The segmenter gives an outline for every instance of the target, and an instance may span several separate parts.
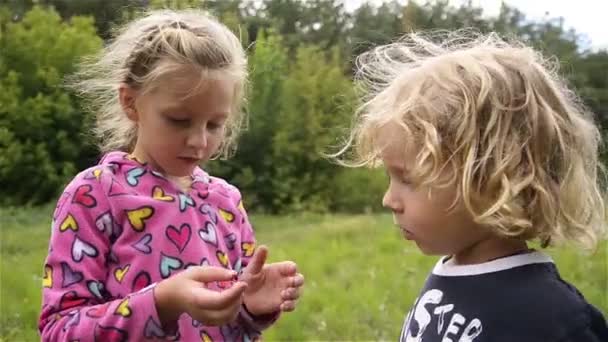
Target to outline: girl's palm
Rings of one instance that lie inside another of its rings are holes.
[[[260,246],[256,251],[248,266],[244,269],[241,280],[246,282],[248,285],[244,293],[244,302],[248,310],[255,315],[262,315],[282,311],[291,311],[295,306],[295,302],[299,296],[300,287],[303,285],[303,278],[301,274],[297,273],[297,268],[296,264],[290,261],[286,261],[264,265],[269,251],[264,246]]]

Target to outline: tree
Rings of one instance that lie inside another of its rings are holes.
[[[354,11],[352,19],[352,26],[349,30],[348,35],[349,42],[348,43],[353,55],[355,56],[374,46],[388,43],[408,30],[402,25],[403,15],[402,5],[395,1],[384,3],[378,7],[365,3]]]
[[[278,119],[283,115],[279,100],[284,96],[283,92],[286,75],[288,71],[288,61],[287,52],[282,43],[281,37],[272,31],[268,32],[262,31],[259,35],[249,60],[249,72],[250,72],[247,110],[249,119],[247,127],[240,140],[236,155],[230,159],[210,163],[212,173],[221,175],[237,185],[243,191],[248,207],[260,211],[276,211],[272,204],[275,194],[274,185],[276,174],[276,167],[273,154],[273,136],[277,130]]]
[[[341,56],[336,48],[328,56],[316,46],[300,46],[296,52],[296,59],[292,65],[284,87],[283,97],[279,99],[281,103],[281,116],[277,118],[277,130],[274,135],[273,145],[274,161],[277,172],[274,186],[276,190],[275,203],[283,209],[292,209],[326,210],[330,206],[333,181],[338,173],[338,167],[329,163],[321,154],[330,146],[336,142],[336,137],[340,136],[340,129],[348,125],[352,111],[353,98],[352,85],[349,79],[343,75]]]
[[[84,114],[79,110],[75,98],[62,87],[63,76],[72,72],[79,57],[97,51],[101,46],[101,40],[96,34],[92,18],[73,16],[69,22],[62,22],[56,11],[35,7],[26,13],[21,22],[3,24],[0,39],[0,133],[0,187],[8,196],[2,196],[2,203],[12,202],[20,204],[45,202],[54,197],[65,181],[74,175],[75,171],[85,167],[87,160],[95,155],[94,148],[89,144],[83,143],[83,128]]]

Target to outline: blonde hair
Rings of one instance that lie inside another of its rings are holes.
[[[197,10],[186,10],[180,11],[163,10],[150,12],[141,18],[130,23],[120,30],[113,41],[97,56],[83,62],[78,73],[71,79],[71,86],[88,101],[88,109],[94,113],[96,120],[94,132],[99,140],[101,151],[120,150],[127,151],[133,148],[136,140],[137,130],[135,123],[128,119],[119,102],[118,91],[120,85],[125,84],[145,92],[153,89],[164,77],[192,67],[200,73],[200,86],[207,79],[221,77],[230,77],[236,81],[236,86],[232,112],[227,121],[224,139],[217,155],[227,156],[234,151],[238,135],[245,120],[245,115],[242,111],[247,74],[245,53],[238,38],[225,26],[204,12]]]
[[[356,115],[353,129],[343,148],[334,156],[342,156],[342,164],[349,166],[378,165],[383,147],[379,138],[388,124],[397,124],[407,147],[414,147],[417,153],[410,168],[417,183],[431,188],[453,186],[457,190],[454,204],[462,202],[477,223],[490,228],[499,235],[527,240],[539,239],[543,247],[567,240],[576,242],[584,247],[593,249],[604,232],[605,218],[604,192],[600,188],[601,165],[598,161],[600,134],[593,122],[591,114],[557,74],[557,62],[544,58],[535,50],[519,42],[504,40],[494,33],[483,35],[471,30],[453,32],[439,31],[419,34],[413,33],[392,44],[378,47],[358,57],[356,80],[365,94]]]

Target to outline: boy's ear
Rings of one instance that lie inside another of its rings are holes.
[[[120,85],[118,90],[119,94],[119,98],[120,104],[124,112],[131,121],[138,122],[138,113],[136,107],[136,101],[137,91],[128,85],[124,83]]]

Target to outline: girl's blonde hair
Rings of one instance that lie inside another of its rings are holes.
[[[482,35],[472,30],[451,32],[413,33],[392,44],[378,47],[358,57],[356,79],[366,95],[355,116],[354,127],[344,147],[336,156],[353,152],[351,157],[343,157],[342,164],[349,166],[377,165],[383,147],[380,137],[387,125],[397,124],[402,133],[403,149],[414,147],[417,152],[409,167],[417,184],[431,188],[452,186],[457,190],[454,205],[462,202],[478,224],[492,228],[499,235],[528,240],[538,238],[543,246],[566,240],[572,240],[592,249],[605,230],[604,194],[600,187],[601,165],[598,161],[599,132],[592,120],[592,115],[558,75],[556,61],[543,58],[537,51],[518,42],[507,42],[494,33]]]
[[[166,77],[193,67],[200,73],[200,86],[209,78],[228,77],[236,81],[232,112],[227,121],[223,143],[217,154],[226,156],[235,150],[237,137],[245,120],[245,115],[242,110],[247,73],[245,53],[238,38],[225,26],[203,11],[195,10],[186,10],[180,11],[162,10],[150,12],[141,18],[130,23],[117,32],[116,38],[97,56],[82,63],[80,70],[72,80],[71,86],[86,99],[90,109],[96,117],[95,134],[99,140],[102,152],[113,150],[128,151],[134,147],[137,135],[136,126],[124,113],[119,101],[118,92],[120,84],[126,84],[143,92],[151,91]]]

